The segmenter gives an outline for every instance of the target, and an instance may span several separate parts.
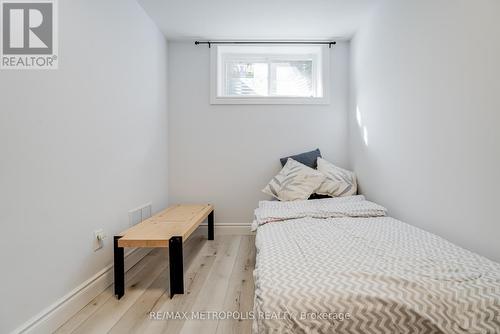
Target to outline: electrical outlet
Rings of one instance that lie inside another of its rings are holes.
[[[98,251],[99,249],[103,248],[104,244],[104,240],[107,237],[103,229],[99,229],[99,230],[94,231],[94,251]]]

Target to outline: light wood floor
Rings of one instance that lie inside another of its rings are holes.
[[[254,287],[252,274],[255,263],[255,255],[254,236],[246,235],[216,235],[214,242],[206,240],[206,236],[196,233],[189,238],[184,247],[185,295],[175,295],[173,299],[169,299],[168,288],[169,284],[168,265],[168,249],[155,249],[127,272],[125,296],[119,301],[114,298],[112,286],[98,296],[57,330],[56,333],[163,333],[174,334],[247,333],[251,333],[251,320],[150,320],[150,312],[234,311],[243,312],[252,311],[253,305]]]

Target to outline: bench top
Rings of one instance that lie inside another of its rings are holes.
[[[213,206],[209,204],[187,205],[182,204],[170,207],[142,222],[128,229],[119,235],[122,237],[118,240],[118,247],[168,247],[170,237],[181,236],[184,242],[209,215],[214,210]]]

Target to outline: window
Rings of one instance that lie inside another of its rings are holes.
[[[226,45],[212,47],[211,62],[212,69],[211,104],[328,104],[328,80],[329,68],[328,47],[320,46],[303,46],[253,45],[249,46]]]

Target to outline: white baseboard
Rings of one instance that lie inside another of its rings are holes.
[[[113,283],[113,265],[110,264],[95,275],[42,311],[12,332],[11,334],[21,334],[52,333]],[[215,224],[215,238],[218,235],[251,235],[255,233],[250,231],[250,225],[246,224]],[[125,271],[127,271],[151,251],[151,249],[141,248],[143,249],[134,249],[126,253],[125,258]],[[207,233],[208,225],[201,225],[197,232],[200,233]]]
[[[38,333],[52,333],[86,305],[93,299],[101,293],[113,283],[113,264],[106,267],[66,295],[42,311],[12,332],[12,334],[23,333],[27,333],[31,334]],[[140,249],[133,249],[126,253],[125,258],[125,271],[127,271],[151,251],[151,249],[144,248]]]

